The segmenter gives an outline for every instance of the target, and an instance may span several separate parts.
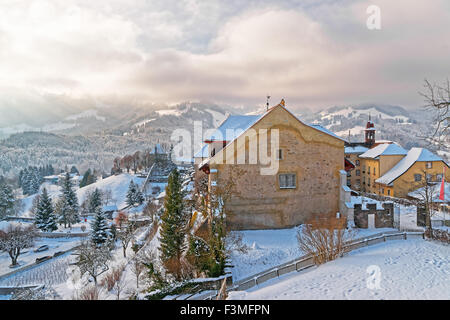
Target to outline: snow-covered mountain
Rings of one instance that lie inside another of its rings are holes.
[[[149,148],[158,142],[170,142],[171,134],[177,129],[183,128],[192,132],[194,121],[201,121],[204,132],[208,129],[217,127],[229,114],[245,114],[248,110],[213,104],[186,102],[171,106],[165,105],[114,104],[106,106],[98,104],[87,104],[89,108],[75,108],[57,116],[53,115],[52,119],[37,126],[32,123],[12,124],[8,127],[0,127],[0,139],[2,130],[6,138],[0,141],[0,174],[9,174],[29,165],[41,166],[51,163],[56,167],[75,164],[82,170],[89,168],[102,169],[109,172],[113,158]],[[405,148],[418,147],[429,147],[422,137],[431,129],[430,116],[422,110],[409,110],[396,106],[370,104],[366,105],[335,107],[315,112],[304,109],[296,114],[301,120],[310,123],[318,123],[341,136],[352,141],[362,141],[364,129],[369,116],[375,124],[377,140],[384,139],[396,141]],[[262,113],[266,109],[258,107],[253,112]],[[25,116],[23,122],[28,121]]]
[[[323,126],[341,136],[352,141],[362,141],[364,137],[364,130],[369,117],[375,125],[377,140],[391,140],[399,143],[406,148],[410,148],[415,146],[428,147],[428,145],[423,138],[431,129],[431,115],[422,109],[408,110],[399,106],[371,104],[365,104],[363,105],[334,107],[314,113],[302,113],[299,117],[308,122],[317,123]]]

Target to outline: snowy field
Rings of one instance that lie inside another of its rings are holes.
[[[37,258],[48,256],[53,256],[56,252],[68,250],[78,245],[83,238],[55,238],[51,239],[47,238],[37,238],[34,247],[25,249],[18,259],[18,263],[21,265],[17,268],[21,268],[27,265],[34,263]],[[14,271],[15,270],[10,268],[11,260],[7,252],[0,252],[0,276],[7,273]],[[43,245],[48,245],[49,249],[45,251],[41,252],[33,252],[38,248]]]
[[[298,246],[297,235],[298,227],[288,229],[236,231],[242,236],[242,242],[247,248],[246,252],[242,252],[237,250],[233,250],[230,255],[231,263],[234,267],[231,270],[234,282],[281,264],[298,258],[303,255]],[[385,228],[377,229],[353,229],[353,238],[360,238],[383,232],[393,232],[397,229]]]
[[[434,242],[418,239],[416,240],[396,240],[353,251],[347,256],[300,273],[292,273],[277,279],[270,280],[260,286],[244,291],[230,293],[229,299],[252,299],[256,300],[277,299],[370,299],[442,299],[446,300],[450,299],[450,246]],[[377,279],[378,274],[380,280],[378,288],[375,281],[367,281]],[[379,273],[368,270],[369,266],[379,271]]]
[[[63,283],[67,280],[68,276],[66,271],[73,260],[70,252],[63,255],[45,262],[27,270],[21,271],[7,278],[0,280],[0,286],[16,286],[40,284],[44,284],[47,286],[52,286]]]

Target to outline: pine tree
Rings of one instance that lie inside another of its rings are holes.
[[[79,214],[79,210],[78,199],[73,189],[72,184],[69,173],[67,172],[62,184],[62,195],[60,200],[59,207],[60,222],[65,226],[68,224],[70,228],[71,225],[80,221]]]
[[[0,183],[0,220],[8,215],[12,214],[14,210],[15,203],[15,199],[12,187],[5,182]]]
[[[132,206],[135,204],[136,199],[136,195],[137,189],[135,184],[133,180],[131,180],[126,197],[126,201],[127,205]]]
[[[46,188],[44,188],[40,197],[35,216],[35,223],[37,227],[41,230],[45,232],[51,232],[57,229],[57,218],[54,212],[52,202],[47,192]]]
[[[91,240],[94,244],[98,245],[102,245],[103,244],[107,241],[111,234],[110,229],[108,226],[106,217],[101,207],[98,207],[96,211],[95,212],[94,219],[91,225]]]
[[[102,194],[98,188],[96,188],[89,198],[89,212],[93,213],[97,211],[97,207],[98,208],[102,206]]]
[[[30,184],[31,184],[29,171],[28,170],[26,167],[23,172],[21,185],[22,187],[22,191],[24,195],[29,195],[30,193]]]
[[[138,187],[137,185],[136,187],[137,188],[136,190],[134,199],[135,203],[139,204],[139,205],[143,203],[145,199],[143,194]]]
[[[166,261],[172,258],[176,258],[180,262],[181,255],[185,247],[186,223],[186,214],[183,202],[183,196],[181,183],[179,173],[176,168],[169,176],[164,205],[164,212],[161,218],[162,221],[161,226],[160,249],[162,256],[162,260]]]

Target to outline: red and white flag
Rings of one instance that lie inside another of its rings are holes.
[[[443,201],[445,200],[445,167],[444,167],[442,180],[441,184],[440,191],[439,199]]]

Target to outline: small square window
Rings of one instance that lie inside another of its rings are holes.
[[[420,182],[422,177],[422,175],[420,174],[414,174],[414,178],[415,182]]]
[[[296,174],[280,174],[279,177],[279,186],[281,189],[296,188]]]

